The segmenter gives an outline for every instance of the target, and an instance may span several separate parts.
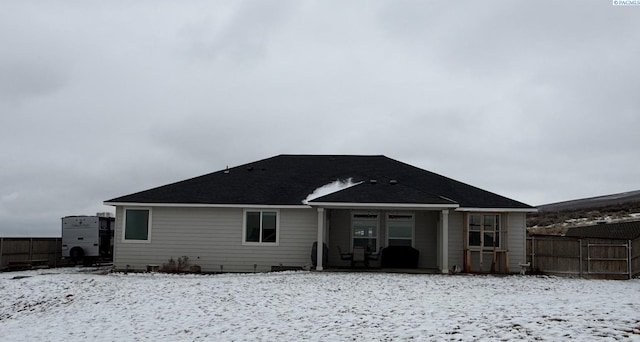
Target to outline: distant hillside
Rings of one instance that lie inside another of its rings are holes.
[[[539,212],[543,212],[573,210],[582,210],[605,207],[617,206],[636,203],[640,203],[640,190],[636,191],[626,192],[617,194],[594,197],[561,202],[543,205],[537,207]]]
[[[636,220],[640,219],[640,191],[632,191],[623,193],[555,203],[538,206],[538,213],[532,213],[527,215],[527,226],[531,233],[538,233],[561,234],[569,227],[608,222],[617,222],[629,220]]]

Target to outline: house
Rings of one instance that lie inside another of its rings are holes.
[[[151,264],[161,265],[171,257],[187,256],[205,272],[227,271],[234,272],[268,271],[276,267],[301,267],[311,264],[312,245],[319,240],[324,248],[315,248],[316,271],[331,267],[351,267],[358,256],[376,260],[368,265],[397,268],[412,267],[437,270],[445,274],[453,268],[468,272],[517,272],[525,260],[526,240],[525,213],[537,210],[528,205],[401,162],[384,156],[336,155],[280,155],[148,190],[108,200],[104,204],[115,206],[117,219],[114,252],[114,268],[144,269]]]

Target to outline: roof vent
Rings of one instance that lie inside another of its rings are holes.
[[[397,185],[397,180],[393,179],[392,178],[389,182],[389,184],[395,185],[396,183]]]
[[[249,171],[252,171],[254,168],[251,166],[247,167],[248,172]]]
[[[377,184],[377,180],[373,179],[372,178],[369,182],[371,183],[369,184]]]
[[[224,174],[229,174],[229,168],[228,165],[224,171]]]

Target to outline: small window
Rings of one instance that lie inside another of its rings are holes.
[[[352,247],[364,247],[367,252],[372,253],[376,252],[378,244],[378,223],[379,219],[377,214],[354,214],[352,217]]]
[[[246,210],[244,220],[243,243],[252,244],[263,244],[261,243],[277,244],[278,240],[278,212],[274,211]]]
[[[469,214],[468,237],[468,246],[483,247],[500,247],[500,237],[501,233],[500,224],[500,215],[494,214]]]
[[[387,246],[413,246],[413,240],[414,226],[413,215],[391,215],[387,215]]]
[[[150,241],[150,209],[125,209],[124,228],[124,241],[141,242],[146,242]]]

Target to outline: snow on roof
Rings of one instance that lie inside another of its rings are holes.
[[[308,202],[316,198],[318,198],[353,186],[361,184],[361,182],[354,183],[352,177],[347,179],[339,179],[324,185],[316,189],[310,194],[301,202],[304,204],[308,204]]]

